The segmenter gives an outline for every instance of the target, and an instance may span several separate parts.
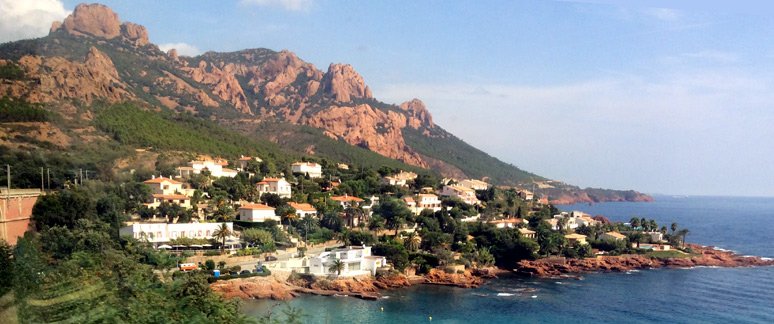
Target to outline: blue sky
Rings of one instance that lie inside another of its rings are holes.
[[[769,19],[772,9],[754,2],[662,1],[523,1],[348,1],[292,0],[198,1],[102,1],[126,20],[147,26],[152,42],[192,53],[261,47],[290,50],[324,70],[330,62],[349,62],[361,73],[377,98],[394,104],[416,97],[425,101],[436,122],[473,145],[529,171],[582,186],[640,190],[652,193],[720,195],[774,195],[774,52],[774,23]],[[3,15],[35,16],[29,27],[20,32],[0,22],[2,40],[34,32],[34,24],[74,9],[76,1],[40,0],[38,12],[18,7]],[[43,35],[50,24],[39,24]],[[9,5],[9,0],[0,0],[0,7]]]

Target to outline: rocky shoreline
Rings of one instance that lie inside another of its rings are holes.
[[[421,276],[407,276],[400,274],[386,275],[373,278],[369,276],[332,279],[313,279],[307,276],[292,276],[288,273],[282,274],[274,274],[268,277],[255,277],[215,282],[210,285],[211,289],[217,293],[227,298],[258,299],[289,300],[302,294],[308,294],[330,296],[350,296],[370,300],[381,298],[379,291],[384,290],[407,287],[419,284],[428,284],[452,286],[466,288],[475,288],[480,286],[486,278],[494,278],[504,270],[492,268],[486,269],[469,270],[462,273],[448,273],[439,269],[432,269],[428,274]]]
[[[314,278],[310,276],[293,276],[289,273],[277,274],[267,277],[255,277],[215,282],[210,285],[212,290],[227,298],[289,300],[304,294],[331,296],[347,296],[370,300],[375,300],[381,297],[380,291],[401,288],[421,284],[444,285],[465,288],[477,288],[487,279],[509,274],[514,274],[539,278],[556,278],[579,277],[582,273],[601,272],[621,272],[644,269],[669,268],[688,268],[700,266],[733,267],[774,266],[774,260],[755,256],[742,256],[730,251],[718,250],[714,248],[691,244],[692,254],[681,257],[660,258],[641,255],[602,256],[582,259],[570,259],[559,257],[520,261],[514,271],[492,268],[467,270],[463,273],[448,273],[439,269],[433,269],[427,274],[420,276],[408,276],[400,274],[385,275],[374,278],[370,276],[332,279]]]
[[[645,269],[668,268],[688,268],[700,266],[725,267],[737,267],[770,266],[774,265],[774,260],[755,256],[741,256],[730,251],[718,250],[712,247],[689,244],[689,247],[693,250],[693,254],[682,257],[659,258],[642,255],[601,256],[595,258],[575,259],[568,259],[560,257],[547,258],[536,260],[522,260],[514,270],[517,274],[543,278],[564,277],[592,272],[618,272]]]

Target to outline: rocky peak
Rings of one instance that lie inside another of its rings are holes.
[[[424,104],[421,100],[415,98],[411,100],[403,103],[398,107],[402,110],[405,111],[408,117],[406,126],[416,129],[420,128],[422,125],[428,128],[432,128],[435,126],[432,120],[432,117]]]
[[[120,22],[117,14],[105,5],[99,4],[79,4],[72,13],[66,18],[61,26],[68,33],[74,35],[89,35],[108,39],[112,39],[119,36],[121,32]]]
[[[146,28],[140,25],[128,22],[121,24],[118,15],[105,5],[96,4],[79,4],[72,13],[62,22],[54,21],[49,32],[55,32],[61,29],[72,35],[82,36],[87,35],[107,39],[112,39],[121,36],[128,41],[138,46],[143,46],[149,44],[148,33]]]
[[[373,98],[370,88],[366,86],[362,76],[357,73],[351,65],[347,64],[331,64],[329,67],[322,80],[323,90],[326,95],[330,95],[334,97],[336,101],[343,102],[349,102],[354,98]]]
[[[138,46],[143,46],[148,44],[149,42],[147,29],[143,26],[129,22],[125,22],[125,23],[121,25],[121,35]]]

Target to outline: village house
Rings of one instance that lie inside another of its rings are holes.
[[[168,243],[174,239],[183,238],[214,239],[214,234],[222,224],[226,224],[228,229],[233,233],[233,223],[229,222],[221,223],[178,223],[174,224],[162,223],[143,223],[139,222],[129,224],[119,230],[120,236],[127,236],[142,241],[147,241],[157,247],[158,245]]]
[[[474,190],[486,190],[488,189],[490,185],[486,182],[480,180],[470,179],[459,181],[458,186]]]
[[[663,233],[662,233],[658,231],[654,231],[650,232],[643,232],[642,234],[649,238],[650,242],[652,242],[656,243],[664,241],[663,238]]]
[[[357,197],[345,195],[343,196],[334,196],[330,198],[332,200],[340,203],[341,206],[346,209],[346,208],[351,207],[356,207],[360,204],[364,202],[365,200]]]
[[[205,171],[209,172],[210,176],[217,178],[222,177],[236,177],[238,171],[231,169],[225,168],[229,163],[223,159],[213,159],[205,157],[199,160],[195,160],[188,162],[188,166],[180,167],[176,168],[179,177],[188,178],[195,174],[200,174]]]
[[[518,228],[519,233],[524,237],[531,239],[536,239],[536,232],[532,230],[525,228]]]
[[[442,196],[459,198],[464,202],[471,205],[476,205],[480,203],[480,202],[476,196],[475,190],[459,186],[453,185],[445,185],[442,190],[439,194]]]
[[[565,235],[564,236],[567,240],[570,246],[583,245],[588,244],[586,240],[587,237],[585,235],[574,233]]]
[[[151,188],[152,199],[151,202],[145,203],[144,205],[150,208],[157,208],[164,202],[175,204],[187,209],[191,209],[191,197],[195,190],[186,187],[184,183],[169,178],[161,177],[156,177],[154,176],[150,179],[143,182]]]
[[[39,189],[16,189],[0,188],[0,201],[2,201],[0,208],[0,240],[4,240],[11,245],[15,245],[19,237],[22,237],[29,227],[33,207],[41,193]]]
[[[237,160],[238,166],[238,170],[240,170],[244,171],[247,167],[252,161],[260,163],[263,160],[258,157],[242,156]]]
[[[612,232],[607,232],[600,235],[599,237],[601,240],[622,241],[626,239],[626,235],[619,233],[620,232],[610,231]]]
[[[292,194],[292,189],[290,183],[283,178],[265,178],[256,184],[257,190],[261,196],[266,193],[275,194],[282,198],[290,198]]]
[[[393,175],[389,175],[382,178],[382,182],[388,185],[399,186],[407,186],[409,181],[413,181],[417,178],[417,174],[413,172],[400,171],[399,173]]]
[[[671,245],[667,244],[658,244],[644,243],[640,243],[639,245],[635,242],[636,243],[632,243],[632,248],[637,248],[646,250],[659,251],[670,251],[671,249]]]
[[[547,220],[554,230],[560,230],[558,225],[560,221],[564,221],[564,229],[576,229],[581,226],[593,226],[598,223],[588,215],[579,211],[574,211],[570,212],[562,212],[559,214],[553,216],[553,219]]]
[[[413,197],[409,196],[402,197],[404,202],[405,202],[407,206],[415,215],[419,215],[422,211],[426,209],[430,210],[434,212],[440,211],[442,208],[440,199],[436,195],[432,194],[419,194]]]
[[[320,164],[312,162],[294,162],[291,166],[292,173],[298,173],[302,174],[307,175],[311,178],[322,178],[322,167]]]
[[[330,271],[331,266],[336,260],[340,260],[344,265],[340,275],[341,277],[364,275],[370,274],[375,276],[377,269],[387,265],[386,258],[382,256],[374,256],[372,255],[370,246],[348,246],[348,247],[337,249],[319,254],[319,255],[310,258],[309,267],[309,273],[319,276],[335,275],[337,271]]]
[[[524,189],[518,191],[518,195],[524,200],[527,201],[531,201],[534,199],[534,195],[531,191]]]
[[[308,215],[314,218],[317,218],[317,211],[312,205],[307,203],[303,203],[289,202],[289,205],[293,208],[294,208],[296,212],[295,212],[299,219],[303,219],[304,218]]]
[[[238,208],[239,220],[253,222],[264,222],[268,220],[272,220],[277,222],[281,222],[281,218],[275,214],[275,209],[269,206],[262,204],[244,204]]]
[[[350,169],[349,165],[342,163],[338,163],[337,166],[338,169],[343,170],[348,170]]]
[[[526,220],[524,220],[520,218],[510,218],[508,219],[504,219],[488,221],[487,223],[493,225],[497,228],[515,228],[519,226],[521,224],[526,223]]]

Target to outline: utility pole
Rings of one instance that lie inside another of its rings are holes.
[[[41,182],[41,191],[42,193],[45,189],[44,184],[44,168],[42,167],[40,168]]]
[[[47,185],[49,191],[51,188],[51,181],[50,172],[50,168],[47,168],[47,182],[48,180]]]
[[[11,183],[11,176],[10,165],[8,164],[6,164],[7,174],[7,188],[8,190],[7,195],[10,195]]]
[[[81,169],[83,168],[79,169],[80,183],[82,186],[83,182],[83,169]]]

